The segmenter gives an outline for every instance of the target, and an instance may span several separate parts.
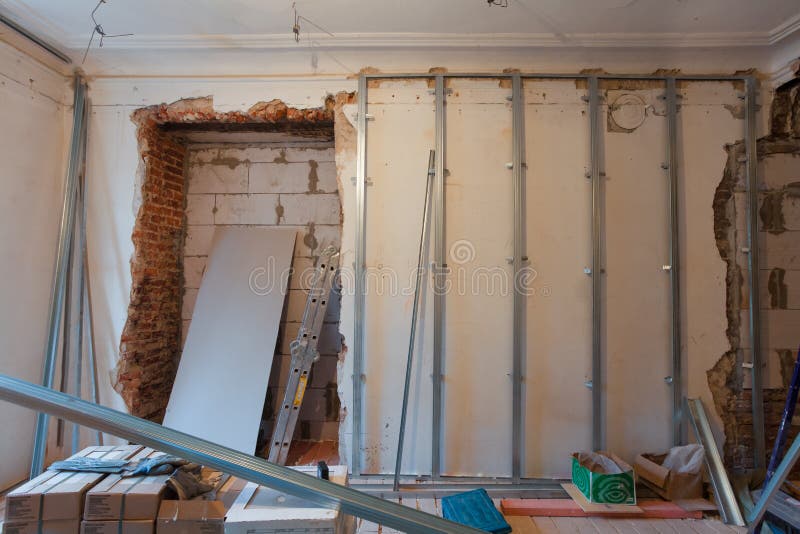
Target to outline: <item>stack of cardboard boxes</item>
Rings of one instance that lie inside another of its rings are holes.
[[[4,534],[74,534],[79,531],[86,493],[106,476],[103,474],[49,470],[10,492],[6,497],[6,506],[3,530]],[[129,459],[141,450],[141,446],[98,446],[85,449],[72,458],[83,456],[92,458],[115,459]]]
[[[300,499],[233,477],[224,477],[217,489],[190,501],[164,500],[168,475],[124,477],[118,474],[64,471],[50,469],[6,495],[4,534],[155,534],[237,534],[256,530],[261,532],[306,531],[346,534],[354,532],[355,519],[336,510],[320,508]],[[134,445],[90,447],[73,456],[94,458],[137,461],[158,457],[164,453]],[[330,466],[330,481],[347,486],[347,466]],[[313,476],[317,468],[311,467],[296,468]]]
[[[169,475],[123,477],[114,473],[107,476],[87,492],[80,534],[118,534],[122,532],[126,534],[152,534],[159,508]],[[163,453],[147,448],[138,452],[131,460],[138,461],[164,456]]]

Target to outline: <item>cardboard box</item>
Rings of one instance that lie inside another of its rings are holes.
[[[3,529],[3,534],[76,534],[80,527],[80,520],[58,520],[56,521],[41,521],[19,522],[5,523],[2,525]]]
[[[308,529],[312,532],[343,534],[355,532],[355,517],[344,514],[337,510],[322,508],[305,500],[253,483],[248,483],[241,492],[228,513],[225,525],[225,534],[245,534],[255,532],[263,533],[301,531]],[[330,466],[330,481],[347,486],[347,466]],[[311,475],[316,475],[316,466],[292,468]]]
[[[224,534],[225,509],[221,501],[193,500],[180,501],[164,500],[161,505],[156,523],[156,534]]]
[[[702,471],[702,460],[690,469],[694,472],[681,472],[677,469],[671,469],[663,465],[670,451],[662,453],[643,453],[636,458],[634,464],[635,471],[640,480],[662,498],[669,500],[680,500],[697,499],[703,497]],[[698,452],[702,459],[703,452],[700,446]]]
[[[87,521],[146,520],[154,520],[157,516],[168,475],[124,477],[113,474],[108,476],[87,492],[85,502],[83,518]],[[165,455],[161,452],[146,448],[137,453],[131,460],[138,461]]]
[[[590,502],[595,503],[636,505],[635,486],[635,478],[633,468],[613,453],[599,451],[592,453],[573,453],[572,458],[572,482]]]
[[[80,534],[153,534],[155,522],[154,520],[131,520],[129,521],[81,521],[81,527]]]
[[[83,510],[83,500],[86,492],[106,476],[105,474],[62,471],[48,471],[12,491],[6,497],[5,522],[16,523],[36,521],[71,520],[80,520]],[[70,457],[85,456],[95,458],[128,459],[137,453],[142,447],[134,445],[127,446],[102,446],[90,447]]]
[[[220,488],[216,491],[215,500],[222,502],[226,511],[227,512],[232,506],[242,491],[248,483],[247,481],[236,477],[230,476]]]

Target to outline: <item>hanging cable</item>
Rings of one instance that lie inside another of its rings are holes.
[[[102,47],[105,38],[110,38],[130,36],[134,35],[133,33],[117,34],[107,34],[100,23],[98,23],[95,16],[101,5],[107,3],[107,0],[100,0],[96,6],[92,11],[90,15],[93,23],[93,29],[82,60],[82,64],[84,63],[93,42],[95,35],[100,35],[99,47]]]

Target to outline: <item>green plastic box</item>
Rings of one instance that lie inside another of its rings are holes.
[[[591,503],[636,505],[635,487],[635,478],[633,468],[614,454],[603,451],[592,453],[573,453],[572,458],[572,482]],[[619,467],[610,471],[618,471],[609,473],[607,467],[609,461]],[[598,455],[604,457],[602,462],[597,461]]]

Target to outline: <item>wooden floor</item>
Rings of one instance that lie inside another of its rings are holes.
[[[581,534],[674,534],[678,533],[697,534],[723,534],[746,533],[746,528],[730,527],[715,519],[691,520],[661,519],[616,519],[594,518],[562,518],[511,516],[505,518],[512,527],[515,534],[554,534],[558,533]],[[396,500],[401,504],[441,516],[441,510],[438,499],[412,499]],[[399,531],[362,520],[358,520],[357,533],[371,533],[391,534]]]
[[[697,534],[730,534],[747,532],[744,528],[730,527],[714,519],[695,520],[625,519],[581,518],[558,518],[510,516],[506,518],[516,534],[555,534],[559,533],[598,534],[674,534],[678,533]],[[406,498],[396,500],[401,504],[441,516],[441,511],[438,499],[427,499]],[[391,534],[399,531],[358,519],[357,533],[373,533]],[[0,532],[2,530],[5,502],[4,496],[0,495]]]

